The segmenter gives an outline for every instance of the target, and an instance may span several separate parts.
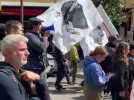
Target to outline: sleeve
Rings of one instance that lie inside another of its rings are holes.
[[[28,33],[27,35],[26,33],[26,37],[29,39],[28,44],[31,48],[35,50],[36,52],[41,53],[44,51],[46,46],[45,45],[44,41],[42,40],[41,42],[40,38],[39,38],[36,36],[32,34]]]
[[[120,61],[115,65],[118,66],[117,73],[117,75],[115,76],[119,77],[120,81],[121,89],[124,89],[122,90],[127,89],[129,78],[129,71],[128,66],[122,61]]]
[[[20,90],[17,83],[15,82],[11,76],[5,74],[0,72],[0,99],[3,100],[26,100],[23,98],[26,98],[22,96],[20,92]]]
[[[104,72],[99,64],[94,63],[90,66],[92,66],[91,74],[93,78],[93,80],[96,86],[103,86],[108,80],[108,78]]]
[[[36,89],[37,93],[41,100],[51,100],[50,97],[48,88],[46,80],[42,77],[39,81],[36,82]]]

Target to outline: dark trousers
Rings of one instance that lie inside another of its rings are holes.
[[[119,91],[111,91],[112,99],[113,100],[128,100],[124,97],[122,97],[119,95]]]
[[[76,79],[77,69],[78,63],[74,61],[72,61],[71,64],[72,70],[71,74],[72,78],[72,83],[75,83]]]
[[[57,72],[56,83],[54,84],[59,85],[60,85],[61,82],[65,75],[65,67],[62,61],[57,61]]]

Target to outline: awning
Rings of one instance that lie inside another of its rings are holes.
[[[44,12],[48,7],[24,7],[24,16],[36,16]],[[0,15],[11,15],[20,16],[21,14],[21,10],[20,9],[22,8],[18,7],[10,7],[6,6],[8,7],[2,7],[2,10],[0,11]]]

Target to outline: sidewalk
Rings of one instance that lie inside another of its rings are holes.
[[[66,84],[66,80],[64,79],[62,83],[63,85],[66,89],[65,89],[60,92],[57,91],[54,86],[55,78],[52,78],[48,79],[48,84],[50,92],[51,99],[54,100],[84,100],[84,96],[82,88],[79,84],[80,84],[81,80],[82,79],[77,78],[77,83],[74,85],[70,85]]]

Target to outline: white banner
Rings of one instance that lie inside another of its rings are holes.
[[[101,25],[103,21],[96,8],[92,2],[91,0],[63,0],[59,2],[58,2],[52,6],[46,11],[42,14],[38,16],[37,17],[42,20],[44,20],[43,26],[49,26],[53,24],[55,29],[54,38],[54,42],[57,47],[63,52],[63,54],[67,53],[71,47],[73,45],[83,39],[84,37],[89,36],[89,35],[96,27]]]
[[[91,32],[90,33],[90,34],[80,41],[80,44],[83,50],[84,56],[90,55],[88,54],[96,48],[94,47],[101,45],[101,46],[105,46],[105,45],[108,41],[108,37],[112,35],[113,36],[117,37],[119,35],[118,32],[112,23],[110,19],[107,15],[105,11],[101,5],[97,8],[98,10],[98,11],[101,16],[101,18],[103,18],[103,20],[102,24],[98,27],[97,27]],[[98,19],[99,20],[102,20],[100,19],[99,18],[98,16]]]
[[[99,13],[100,14],[104,21],[103,26],[107,32],[106,32],[108,37],[112,35],[113,36],[117,37],[119,34],[118,32],[112,23],[110,19],[106,13],[102,5],[101,5],[97,8]]]
[[[97,27],[91,32],[89,33],[91,34],[89,34],[80,41],[80,46],[82,47],[84,55],[84,57],[88,55],[89,55],[90,52],[94,50],[96,46],[105,46],[108,41],[108,38],[106,34],[107,31],[103,28],[103,24]]]

